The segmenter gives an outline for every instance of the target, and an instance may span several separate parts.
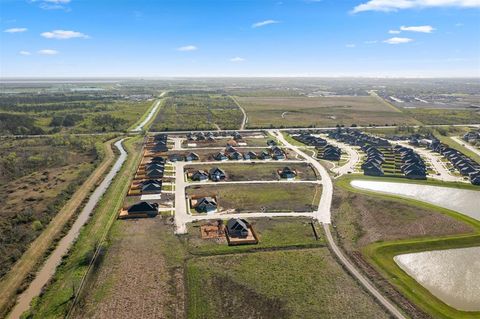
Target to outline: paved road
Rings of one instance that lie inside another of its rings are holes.
[[[305,180],[291,180],[281,179],[279,180],[260,180],[254,181],[256,180],[240,181],[226,181],[212,182],[208,181],[204,182],[189,182],[188,181],[187,186],[201,185],[215,185],[238,184],[268,184],[275,183],[298,184],[322,184],[322,180],[309,180],[311,181]]]
[[[109,172],[101,183],[90,196],[88,201],[78,216],[76,220],[66,235],[61,239],[53,252],[49,256],[34,279],[25,291],[21,293],[16,304],[8,317],[10,319],[19,319],[22,313],[29,309],[31,300],[40,295],[41,291],[44,286],[51,278],[54,274],[63,257],[68,251],[72,244],[78,236],[81,228],[88,220],[91,214],[95,208],[98,202],[106,191],[114,178],[127,158],[127,154],[122,145],[123,139],[114,144],[120,152],[120,155]]]
[[[480,149],[477,148],[470,144],[458,137],[451,137],[451,139],[463,146],[471,151],[475,153],[479,156],[480,156]]]
[[[351,274],[393,315],[397,318],[404,319],[405,317],[395,306],[374,287],[366,277],[362,275],[350,261],[344,256],[342,252],[336,244],[330,232],[330,212],[333,193],[333,185],[326,169],[315,160],[304,153],[294,146],[287,142],[279,131],[275,131],[274,133],[281,142],[287,147],[296,151],[314,166],[319,172],[322,178],[323,187],[322,196],[318,210],[314,215],[317,220],[322,223],[325,231],[328,243],[334,253],[337,257]]]
[[[334,140],[324,136],[321,137],[325,139],[331,144],[341,148],[343,150],[348,154],[349,158],[347,162],[344,165],[333,168],[332,171],[338,175],[337,178],[350,172],[353,173],[357,164],[360,160],[360,156],[357,150],[356,150],[351,146],[347,144]]]
[[[154,103],[152,108],[147,117],[136,127],[131,131],[134,132],[140,132],[147,123],[149,122],[156,112],[158,108],[161,101],[162,100],[156,100]],[[162,98],[167,92],[165,91],[160,94],[159,98]]]
[[[281,143],[287,148],[292,150],[301,156],[309,163],[315,168],[320,175],[322,182],[322,194],[318,208],[316,212],[315,211],[315,216],[319,222],[324,223],[331,223],[331,205],[333,194],[333,185],[327,170],[317,161],[302,151],[297,147],[289,143],[284,137],[280,131],[276,130],[269,131],[276,136]]]
[[[343,253],[340,249],[336,244],[331,234],[329,225],[324,223],[323,227],[330,247],[334,253],[340,261],[345,267],[380,303],[394,316],[399,319],[406,319],[406,318],[389,299],[388,299],[381,294],[362,273],[360,273],[352,263],[345,257]]]

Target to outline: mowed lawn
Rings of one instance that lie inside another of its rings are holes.
[[[340,265],[333,259],[327,248],[318,248],[314,249],[277,251],[207,257],[192,259],[187,262],[188,318],[304,318],[388,318],[388,316],[350,276],[344,272]]]
[[[272,127],[305,127],[313,125],[318,127],[327,126],[334,126],[339,123],[348,126],[354,124],[366,126],[373,124],[379,125],[406,124],[416,124],[417,122],[411,117],[386,104],[371,96],[344,96],[340,97],[238,97],[237,99],[241,106],[246,110],[249,120],[247,125],[249,128]]]
[[[297,180],[317,180],[316,175],[312,167],[307,163],[285,163],[279,162],[257,163],[252,163],[233,164],[224,163],[220,163],[217,165],[195,165],[185,166],[185,171],[194,172],[198,170],[204,170],[208,172],[211,168],[218,167],[224,170],[227,176],[227,181],[249,181],[259,180],[263,181],[274,180],[282,180],[277,172],[287,166],[297,171]]]
[[[305,184],[285,183],[261,184],[250,183],[252,184],[223,184],[211,185],[191,186],[187,188],[187,196],[216,196],[219,207],[219,211],[244,212],[258,212],[262,211],[269,212],[309,212],[315,210],[318,206],[321,194],[321,185],[310,183]]]

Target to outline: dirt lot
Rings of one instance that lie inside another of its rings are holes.
[[[212,167],[218,167],[224,170],[227,175],[227,181],[237,181],[260,180],[279,180],[281,179],[277,171],[283,169],[286,165],[292,169],[297,171],[297,180],[317,180],[315,172],[309,164],[305,163],[285,163],[273,161],[274,162],[258,163],[244,163],[240,164],[232,163],[221,163],[218,165],[193,165],[184,167],[186,171],[193,172],[200,169],[208,172]]]
[[[380,240],[386,241],[411,238],[415,237],[449,235],[472,232],[471,227],[445,215],[436,212],[432,209],[425,209],[399,201],[383,199],[362,194],[348,192],[336,186],[332,206],[332,214],[337,231],[344,247],[349,250],[354,250]]]
[[[391,107],[390,107],[373,97],[367,96],[355,97],[317,97],[313,98],[303,97],[239,97],[238,100],[241,106],[246,110],[249,120],[247,126],[251,128],[266,127],[274,126],[281,127],[303,127],[314,125],[319,127],[326,126],[334,126],[337,124],[343,124],[348,127],[352,124],[363,125],[375,124],[379,125],[392,124],[414,124],[415,120]]]
[[[188,196],[194,195],[199,196],[209,196],[216,194],[220,211],[225,212],[260,212],[263,208],[265,212],[294,212],[312,211],[317,208],[321,194],[321,185],[315,184],[299,184],[289,183],[267,184],[255,184],[222,185],[208,185],[192,186],[187,188],[186,192]]]
[[[309,318],[388,318],[387,314],[371,299],[331,256],[327,248],[263,252],[199,258],[187,261],[187,278],[189,292],[188,301],[188,318]]]
[[[195,153],[200,157],[199,161],[216,161],[213,156],[219,152],[225,152],[225,148],[213,149],[197,149],[191,148],[193,149],[178,151],[168,151],[168,155],[176,154],[180,155],[185,156],[191,152]],[[257,148],[241,147],[237,147],[237,149],[240,153],[244,154],[250,151],[254,152],[258,155],[264,150],[269,150],[265,145],[265,148]],[[299,160],[303,158],[298,158],[298,154],[292,151],[287,149],[282,149],[286,154],[286,158],[292,160]]]
[[[197,145],[194,147],[225,147],[229,141],[231,143],[234,141],[230,138],[219,138],[213,141],[184,141],[181,146],[185,148],[191,148],[186,145],[192,143]],[[267,147],[267,142],[270,138],[263,137],[261,138],[244,138],[243,140],[237,141],[232,145],[235,146],[235,143],[246,143],[246,147]],[[241,146],[240,144],[236,146]]]
[[[89,292],[80,302],[73,317],[82,318],[184,318],[184,310],[183,257],[181,245],[178,238],[173,235],[171,227],[166,225],[162,219],[157,217],[152,219],[125,220],[117,222],[111,234],[110,246],[101,264],[97,268],[89,284],[84,290]]]

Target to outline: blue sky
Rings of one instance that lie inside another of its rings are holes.
[[[0,0],[0,77],[108,76],[135,76],[154,77],[177,76],[372,76],[391,77],[480,76],[480,0],[241,0],[207,0],[203,1],[171,0],[160,1],[132,0],[101,1],[85,0]]]

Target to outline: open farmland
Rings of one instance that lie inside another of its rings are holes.
[[[228,181],[279,180],[282,180],[277,172],[287,166],[297,171],[297,180],[316,180],[315,170],[307,163],[281,163],[277,162],[261,163],[253,163],[232,164],[222,163],[218,165],[198,165],[186,166],[185,169],[191,172],[198,170],[202,170],[209,171],[211,168],[218,167],[224,170],[227,176]]]
[[[317,126],[315,127],[342,125],[349,126],[353,124],[367,126],[371,124],[381,125],[404,124],[412,124],[416,123],[413,118],[384,103],[375,97],[367,96],[345,97],[239,97],[237,98],[241,106],[246,110],[249,120],[247,125],[249,128],[274,127],[300,127]]]
[[[278,251],[197,258],[187,261],[188,318],[273,318],[388,318],[384,311],[376,304],[371,299],[331,256],[327,248],[316,248],[318,249]]]
[[[300,184],[292,183],[264,184],[256,184],[253,182],[249,184],[223,184],[194,186],[188,187],[186,193],[190,196],[209,196],[216,194],[220,211],[245,212],[259,212],[263,210],[266,212],[294,212],[313,211],[318,205],[321,194],[321,186],[317,184],[304,183]]]
[[[152,126],[152,130],[156,131],[179,130],[187,130],[228,129],[238,129],[242,121],[243,116],[240,110],[233,100],[233,99],[227,96],[218,94],[178,92],[173,92],[165,100]]]
[[[437,108],[433,109],[421,108],[416,108],[414,109],[403,109],[404,112],[412,117],[425,124],[448,124],[446,125],[455,124],[476,124],[480,122],[480,109],[441,109]]]
[[[0,214],[0,277],[6,274],[15,261],[19,259],[28,246],[43,230],[75,191],[78,186],[86,179],[103,155],[99,139],[92,137],[57,137],[53,136],[46,138],[18,139],[2,138],[0,145],[0,199],[3,208]]]

